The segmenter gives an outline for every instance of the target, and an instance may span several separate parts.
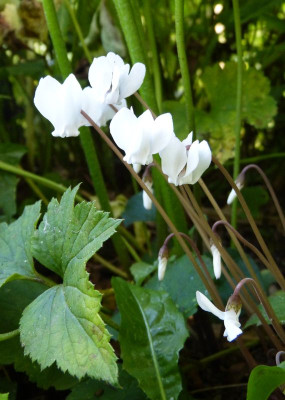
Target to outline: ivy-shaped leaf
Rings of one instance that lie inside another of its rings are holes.
[[[9,225],[5,223],[0,224],[0,287],[7,282],[17,279],[34,279],[38,277],[34,268],[31,247],[32,237],[34,233],[35,227],[40,215],[40,201],[31,206],[26,206],[21,217],[17,220]]]
[[[112,283],[115,290],[116,299],[122,320],[120,328],[119,337],[123,362],[123,367],[127,372],[138,380],[140,386],[150,399],[154,400],[161,399],[165,400],[170,399],[177,399],[182,388],[178,365],[178,359],[179,353],[188,335],[184,319],[167,293],[143,288],[133,285],[119,278],[113,278]]]
[[[25,349],[25,353],[40,364],[41,368],[50,367],[55,361],[59,368],[79,378],[88,375],[96,379],[101,379],[115,385],[117,381],[117,372],[116,357],[113,349],[109,343],[110,335],[98,313],[101,306],[101,293],[95,290],[89,279],[85,267],[88,260],[114,232],[120,221],[109,218],[107,213],[97,211],[93,203],[82,202],[74,207],[74,198],[78,188],[65,192],[60,203],[53,199],[50,204],[41,224],[34,237],[33,250],[34,256],[44,265],[51,270],[57,272],[63,279],[63,283],[50,288],[30,304],[25,310],[20,322],[20,334],[21,342]]]

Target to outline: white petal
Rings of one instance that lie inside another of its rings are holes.
[[[227,200],[227,204],[230,205],[234,200],[237,196],[235,191],[236,190],[232,189],[229,195]],[[243,184],[239,183],[241,182],[236,181],[235,183],[239,190],[241,190],[243,188]]]
[[[138,163],[134,163],[133,166],[134,171],[138,174],[141,170],[142,165]]]
[[[123,79],[121,79],[120,84],[120,96],[121,98],[125,98],[131,95],[137,91],[139,89],[143,82],[145,75],[146,69],[144,64],[140,63],[136,63],[132,68],[127,78]]]
[[[155,119],[153,126],[152,134],[150,139],[151,141],[151,153],[154,154],[158,153],[164,149],[167,146],[171,139],[174,135],[173,126],[173,122],[172,117],[170,113],[166,113],[161,115]]]
[[[186,146],[191,145],[193,140],[193,131],[189,133],[186,139],[185,139],[181,142]]]
[[[40,79],[39,84],[36,90],[34,99],[34,103],[40,113],[54,125],[55,115],[55,111],[57,114],[58,105],[56,101],[55,101],[62,86],[57,80],[50,76]]]
[[[244,332],[240,329],[240,322],[239,324],[238,316],[233,309],[230,310],[225,312],[224,322],[225,328],[224,336],[226,336],[228,341],[230,342],[234,340],[240,335]]]
[[[210,165],[211,164],[212,156],[210,148],[208,144],[204,139],[199,145],[199,161],[198,165],[194,171],[192,173],[191,184],[195,184],[200,178],[205,171]]]
[[[198,305],[205,311],[210,312],[219,318],[219,319],[224,320],[225,316],[225,312],[222,311],[217,308],[205,295],[198,291],[196,291],[196,297]]]
[[[110,90],[108,91],[106,95],[105,100],[107,104],[114,104],[118,102],[119,100],[119,92],[120,72],[120,68],[115,65],[113,69],[113,72],[111,86]]]
[[[181,171],[185,165],[187,160],[186,151],[185,147],[179,139],[175,136],[173,136],[170,141],[168,145],[159,153],[161,158],[162,167],[162,171],[166,174],[173,183],[177,183],[178,176]]]
[[[159,257],[158,260],[158,280],[161,281],[163,280],[165,275],[168,259],[165,257]]]
[[[105,55],[94,59],[89,69],[88,77],[90,84],[97,92],[97,94],[101,101],[105,100],[106,93],[110,90],[112,81],[113,73],[113,69],[112,65]]]
[[[187,153],[187,164],[185,173],[180,179],[180,184],[192,184],[192,172],[197,168],[199,161],[199,142],[197,139],[191,146]]]
[[[221,275],[221,271],[222,267],[221,262],[221,256],[219,251],[215,245],[214,244],[210,247],[213,257],[213,264],[214,274],[217,280],[218,279],[219,279]]]
[[[83,93],[82,110],[89,115],[98,126],[102,126],[101,122],[103,111],[104,113],[105,108],[111,108],[102,102],[100,102],[97,96],[97,91],[94,89],[90,87],[86,87],[83,91]],[[86,119],[85,124],[86,126],[90,126],[90,124]]]
[[[129,146],[133,136],[135,136],[136,132],[137,123],[137,119],[133,112],[127,108],[123,108],[118,111],[112,120],[110,124],[110,132],[117,146],[124,150],[126,152]]]

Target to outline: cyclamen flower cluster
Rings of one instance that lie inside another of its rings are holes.
[[[168,177],[169,182],[179,185],[196,183],[211,163],[211,151],[208,144],[204,139],[201,143],[197,140],[192,143],[192,133],[182,142],[175,136],[172,117],[170,113],[166,113],[154,118],[149,109],[137,118],[132,109],[128,109],[125,98],[136,92],[143,82],[145,74],[145,66],[141,63],[136,63],[131,70],[129,65],[124,63],[121,57],[111,52],[104,56],[94,59],[90,67],[88,77],[90,85],[83,90],[73,74],[69,75],[62,85],[53,78],[49,76],[41,79],[35,93],[34,103],[43,116],[50,120],[54,127],[53,136],[65,137],[78,136],[80,126],[91,126],[81,113],[82,109],[99,126],[103,126],[111,119],[110,132],[117,146],[125,152],[124,160],[128,163],[133,165],[135,170],[139,172],[141,165],[149,165],[153,160],[153,155],[158,153],[161,158],[162,170]]]

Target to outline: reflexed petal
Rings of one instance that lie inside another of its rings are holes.
[[[110,90],[112,81],[113,73],[113,68],[111,64],[105,56],[94,58],[94,59],[89,69],[88,78],[91,86],[95,89],[100,100],[104,101],[106,93]]]
[[[140,63],[135,63],[137,64],[134,64],[128,76],[123,79],[121,79],[120,84],[120,96],[121,98],[125,98],[131,95],[137,91],[141,86],[143,82],[145,75],[146,69],[144,64]]]
[[[34,103],[40,113],[54,125],[55,117],[55,113],[57,113],[58,105],[56,101],[55,101],[62,86],[57,80],[50,76],[40,79],[38,86],[35,92]]]
[[[115,65],[113,69],[113,72],[111,86],[110,90],[106,93],[105,102],[108,104],[114,104],[118,102],[119,100],[119,91],[120,73],[120,69]]]
[[[199,145],[199,162],[197,167],[192,173],[192,179],[191,184],[195,184],[200,178],[205,171],[210,165],[211,164],[212,156],[210,148],[208,144],[204,139]]]
[[[171,181],[175,184],[177,184],[178,175],[186,164],[187,159],[185,146],[182,143],[176,136],[173,136],[170,141],[168,145],[159,153],[161,158],[162,167],[162,171],[169,177],[169,181]]]
[[[240,328],[241,323],[240,325],[238,318],[238,314],[236,314],[234,310],[230,310],[225,312],[224,322],[225,328],[224,336],[228,338],[226,339],[230,342],[234,340],[240,335],[243,333],[241,329]]]
[[[181,142],[186,146],[191,145],[193,140],[193,131],[189,133],[186,139],[185,139]]]
[[[214,274],[217,280],[218,279],[219,279],[221,275],[221,271],[222,267],[221,262],[221,256],[219,251],[215,245],[211,245],[211,247],[210,247],[213,257],[213,264]]]
[[[90,87],[86,87],[83,91],[83,93],[82,110],[85,111],[98,126],[102,126],[102,115],[106,108],[111,108],[102,102],[100,102],[97,96],[97,91],[94,89]],[[89,126],[90,126],[90,123],[85,119],[84,125]],[[114,111],[112,109],[113,113],[112,116],[114,115]]]
[[[181,182],[180,184],[192,183],[192,173],[197,167],[199,163],[199,142],[197,139],[191,146],[189,150],[188,149],[187,159],[187,163],[186,170],[184,176],[181,177]]]
[[[106,57],[106,58],[112,67],[116,64],[118,68],[122,68],[124,66],[124,62],[121,57],[113,52],[109,52]]]
[[[172,117],[170,113],[166,113],[159,116],[155,119],[152,134],[150,140],[151,138],[151,153],[154,154],[158,153],[166,147],[174,135],[173,126],[173,122]]]
[[[196,291],[196,297],[198,305],[205,311],[210,312],[219,318],[219,319],[224,320],[225,316],[225,312],[222,311],[217,308],[205,295],[198,291]]]

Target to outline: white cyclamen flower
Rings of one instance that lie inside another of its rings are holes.
[[[185,140],[181,142],[177,137],[173,137],[166,148],[163,149],[160,153],[163,171],[169,178],[169,182],[176,185],[191,184],[195,184],[209,166],[211,162],[211,151],[208,144],[204,139],[201,143],[198,139],[192,143],[192,131]],[[189,150],[186,146],[190,146]]]
[[[218,279],[221,277],[221,271],[222,267],[221,260],[221,255],[219,251],[216,246],[212,243],[210,247],[211,253],[212,251],[213,260],[213,264],[214,274],[217,280]]]
[[[100,101],[104,102],[107,104],[120,104],[122,100],[129,96],[138,90],[142,84],[146,72],[145,65],[141,63],[135,63],[131,70],[129,64],[124,64],[122,58],[110,51],[106,56],[99,57],[94,59],[90,67],[88,76],[90,84],[96,91],[99,97]]]
[[[62,84],[50,76],[40,79],[39,84],[35,92],[34,103],[40,113],[52,123],[54,127],[53,136],[65,137],[78,136],[79,134],[79,127],[83,126],[85,123],[84,119],[80,112],[82,104],[82,90],[80,85],[74,75],[70,74]]]
[[[225,311],[222,311],[217,308],[205,295],[198,291],[196,291],[196,298],[199,306],[205,311],[210,312],[220,319],[224,321],[225,328],[224,335],[227,339],[230,342],[234,340],[244,332],[240,329],[239,316],[241,311],[241,307],[230,306],[232,305],[228,304]]]
[[[153,116],[149,110],[145,111],[142,115],[137,118],[132,111],[126,108],[123,108],[116,113],[110,124],[110,132],[114,140],[118,147],[124,150],[125,154],[124,160],[130,164],[136,164],[147,165],[153,161],[152,155],[158,153],[167,145],[174,134],[173,131],[173,123],[171,114],[162,114],[154,120]]]

